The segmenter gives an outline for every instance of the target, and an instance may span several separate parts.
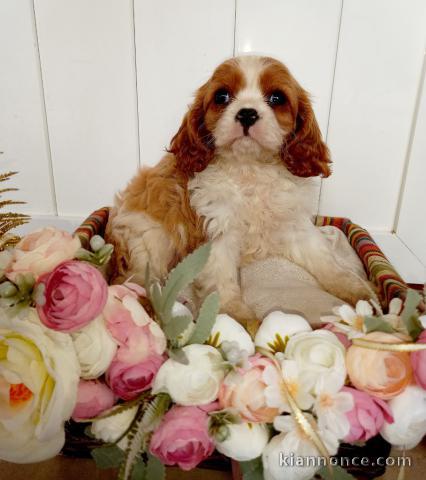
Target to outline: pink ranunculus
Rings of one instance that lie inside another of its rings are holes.
[[[426,390],[426,350],[420,350],[422,351],[412,352],[410,356],[414,375],[416,382],[419,386]],[[422,344],[426,343],[426,330],[423,330],[418,339],[416,343],[422,343]]]
[[[373,397],[366,393],[349,387],[343,387],[342,390],[351,394],[354,401],[354,408],[345,414],[350,422],[350,430],[344,441],[351,443],[357,441],[365,441],[373,437],[378,434],[383,425],[384,421],[388,423],[393,423],[393,418],[392,413],[387,403],[383,400]]]
[[[219,403],[222,408],[232,408],[237,410],[245,421],[250,422],[272,423],[274,418],[279,414],[278,409],[269,407],[266,404],[264,393],[266,386],[262,378],[263,372],[267,366],[274,366],[274,363],[269,359],[257,354],[249,358],[249,368],[238,372],[231,372],[224,380],[219,391]]]
[[[106,303],[108,291],[107,284],[100,272],[94,267],[87,263],[80,261],[68,261],[59,265],[50,273],[45,274],[39,278],[38,284],[45,284],[45,304],[36,306],[39,316],[44,325],[52,329],[68,333],[77,331],[94,319],[101,313]]]
[[[114,405],[115,399],[113,392],[109,389],[107,385],[97,380],[89,380],[91,381],[80,380],[78,387],[77,400],[72,416],[73,420],[89,419],[97,416]]]
[[[321,329],[328,330],[332,332],[333,332],[346,349],[350,347],[352,343],[344,333],[340,331],[336,327],[333,323],[328,323]]]
[[[41,275],[51,271],[58,265],[64,261],[73,259],[77,251],[81,246],[80,240],[66,232],[52,227],[48,227],[36,231],[23,237],[13,250],[13,254],[12,259],[6,270],[6,275],[11,281],[15,281],[18,274],[32,273],[36,279]]]
[[[208,408],[203,407],[203,409],[193,406],[174,406],[164,417],[158,428],[154,432],[150,444],[150,449],[151,453],[160,459],[163,464],[168,465],[177,465],[183,470],[190,470],[194,468],[202,461],[208,457],[213,453],[215,447],[212,439],[208,433]]]
[[[132,330],[137,326],[143,326],[153,322],[137,299],[145,294],[145,290],[137,285],[129,283],[121,285],[113,285],[108,287],[108,298],[103,313],[106,325],[111,334],[119,343],[124,345],[127,341]]]

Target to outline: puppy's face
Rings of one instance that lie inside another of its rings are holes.
[[[217,68],[208,82],[198,90],[195,101],[187,114],[177,135],[173,138],[170,150],[177,158],[177,167],[191,175],[204,169],[213,158],[216,150],[231,150],[237,155],[249,154],[254,157],[265,158],[265,154],[281,158],[285,166],[294,174],[302,177],[321,175],[326,176],[330,174],[328,149],[322,141],[320,132],[307,94],[299,85],[284,65],[274,59],[263,57],[245,56],[228,60]]]

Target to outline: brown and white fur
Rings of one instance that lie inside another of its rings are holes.
[[[208,240],[212,241],[212,251],[207,265],[196,281],[196,289],[199,299],[214,289],[220,293],[221,309],[243,322],[253,319],[252,311],[242,300],[239,282],[239,268],[249,262],[270,257],[285,257],[309,271],[327,291],[350,303],[369,296],[369,292],[361,281],[357,284],[337,262],[327,241],[311,221],[315,190],[312,177],[330,175],[329,150],[323,142],[308,96],[283,64],[271,58],[244,56],[226,61],[217,68],[210,79],[198,91],[194,102],[185,116],[179,130],[171,142],[169,151],[156,167],[141,169],[117,199],[108,227],[109,240],[116,245],[116,266],[120,282],[133,275],[133,279],[142,283],[147,262],[157,276],[164,277],[172,266],[199,245]],[[242,109],[254,109],[257,116],[255,123],[240,119]]]

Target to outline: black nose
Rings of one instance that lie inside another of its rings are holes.
[[[259,118],[258,114],[256,110],[252,108],[243,108],[241,109],[240,109],[236,116],[236,120],[240,122],[243,127],[248,128],[254,124],[258,119]]]

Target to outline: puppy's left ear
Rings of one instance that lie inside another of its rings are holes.
[[[304,90],[300,88],[298,100],[298,109],[293,136],[288,139],[287,143],[283,145],[281,152],[281,156],[286,166],[291,173],[297,176],[304,177],[318,176],[327,177],[331,174],[330,166],[331,162],[328,148],[324,142],[308,96]]]
[[[174,154],[176,158],[176,163],[178,170],[192,177],[196,172],[200,172],[206,168],[212,157],[214,152],[214,140],[204,123],[204,117],[205,113],[203,104],[207,88],[207,83],[198,90],[194,101],[189,110],[186,114],[178,131],[172,139],[168,151]]]

